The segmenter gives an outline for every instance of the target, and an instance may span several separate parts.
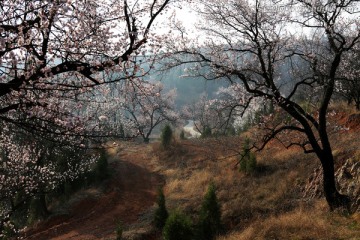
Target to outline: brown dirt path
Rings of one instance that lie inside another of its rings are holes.
[[[142,144],[137,144],[133,143],[132,145],[122,146],[117,149],[112,151],[113,155],[110,167],[114,171],[113,178],[106,185],[105,192],[98,197],[94,198],[86,198],[75,203],[67,215],[54,217],[46,222],[40,223],[36,229],[28,231],[26,239],[35,239],[39,240],[44,239],[69,240],[114,239],[116,226],[118,221],[122,221],[125,226],[136,222],[141,215],[155,204],[157,188],[162,181],[162,177],[151,170],[151,146]]]

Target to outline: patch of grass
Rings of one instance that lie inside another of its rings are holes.
[[[159,159],[159,163],[164,164],[158,171],[163,173],[166,179],[165,189],[168,203],[170,208],[176,207],[180,204],[183,209],[187,209],[191,212],[196,213],[196,209],[199,209],[204,191],[210,182],[214,182],[217,187],[217,194],[219,201],[222,206],[223,217],[226,224],[241,224],[241,219],[247,219],[266,214],[270,214],[280,211],[288,210],[293,208],[295,199],[300,197],[300,190],[298,187],[299,182],[305,182],[306,178],[312,170],[311,165],[306,166],[302,161],[285,161],[287,156],[298,158],[301,153],[294,151],[288,151],[282,155],[277,153],[277,147],[265,151],[258,154],[259,169],[259,173],[251,176],[242,174],[233,168],[237,160],[236,156],[227,158],[221,146],[208,146],[210,143],[206,140],[189,141],[185,140],[182,148],[188,148],[182,160],[177,159],[173,159],[174,162],[169,162],[169,158],[163,159]],[[198,156],[217,155],[216,159],[211,158],[203,160],[198,158]],[[184,161],[186,167],[179,167],[178,161]],[[211,151],[212,153],[206,155],[206,151]],[[276,158],[270,156],[278,154]]]
[[[310,239],[324,240],[333,239],[360,239],[360,231],[356,222],[344,216],[341,216],[335,213],[328,213],[322,208],[317,208],[315,203],[315,206],[299,207],[289,212],[284,213],[277,216],[271,216],[267,218],[254,221],[251,224],[241,231],[229,233],[225,236],[218,238],[218,240],[239,240],[256,239],[260,240],[275,239],[303,239],[301,240]]]
[[[353,159],[358,162],[360,161],[360,150],[356,150],[354,154]]]
[[[222,221],[228,234],[217,239],[226,240],[255,239],[360,239],[360,217],[356,215],[349,217],[329,213],[325,200],[309,200],[304,204],[303,189],[310,175],[319,164],[315,155],[303,153],[302,149],[295,147],[286,150],[283,145],[276,141],[272,141],[263,151],[256,153],[257,161],[257,170],[255,174],[248,175],[241,173],[234,167],[238,160],[234,153],[241,151],[241,147],[245,137],[252,137],[251,133],[247,132],[240,136],[223,138],[191,139],[179,141],[171,146],[171,151],[162,151],[159,143],[152,144],[155,157],[151,160],[157,172],[163,175],[166,183],[164,187],[167,198],[167,204],[170,209],[180,208],[193,219],[197,218],[205,189],[211,181],[217,186],[217,197],[222,211]],[[339,163],[348,158],[360,159],[358,132],[341,130],[330,136],[336,159]],[[344,120],[347,116],[341,116]],[[257,129],[251,129],[254,133]]]
[[[339,108],[344,114],[349,115],[354,114],[359,112],[354,105],[350,105],[345,101],[334,101],[330,104],[329,108],[329,112],[332,111],[339,111]]]

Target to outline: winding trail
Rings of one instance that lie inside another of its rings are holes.
[[[155,204],[157,189],[162,180],[161,176],[153,172],[151,168],[151,146],[142,144],[136,144],[134,143],[123,146],[113,153],[112,159],[109,165],[113,172],[113,177],[106,184],[104,193],[97,197],[91,198],[87,197],[74,204],[68,214],[61,216],[54,217],[46,222],[42,222],[37,228],[28,231],[26,239],[34,239],[38,240],[43,239],[69,240],[114,239],[116,226],[119,220],[125,225],[128,225],[137,222],[140,216]]]

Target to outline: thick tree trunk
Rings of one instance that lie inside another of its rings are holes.
[[[333,157],[331,153],[327,153],[329,154],[325,154],[320,158],[323,170],[323,182],[324,192],[326,199],[331,211],[341,208],[345,209],[349,211],[350,209],[350,199],[348,196],[340,194],[336,188],[335,172],[334,165],[334,161]]]
[[[32,199],[30,207],[30,212],[28,221],[31,223],[38,220],[42,220],[46,219],[49,215],[49,210],[48,212],[45,195],[46,194],[40,193],[36,197]]]
[[[45,194],[41,193],[43,194],[40,194],[38,200],[37,199],[38,203],[38,207],[37,211],[38,211],[37,213],[39,218],[44,219],[50,214],[49,210],[47,208],[46,198]]]

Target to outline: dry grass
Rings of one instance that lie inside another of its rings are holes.
[[[336,101],[332,102],[329,108],[330,111],[334,110],[337,111],[341,110],[341,112],[347,115],[349,115],[359,113],[359,112],[355,107],[354,105],[350,105],[345,101]]]
[[[212,179],[212,174],[207,170],[206,169],[202,170],[194,171],[189,177],[184,179],[178,178],[174,179],[174,181],[169,182],[169,183],[166,187],[166,192],[172,196],[174,197],[181,198],[193,198],[198,196],[199,194],[199,190],[201,189],[205,189]]]
[[[130,161],[139,165],[146,165],[149,170],[163,176],[166,200],[168,209],[181,209],[195,220],[205,193],[210,183],[215,183],[222,214],[222,219],[226,227],[227,234],[217,240],[247,240],[256,239],[260,240],[281,239],[289,240],[343,239],[360,240],[360,213],[352,216],[345,216],[335,213],[329,213],[328,208],[324,199],[316,200],[303,199],[303,189],[310,175],[319,164],[315,154],[306,155],[299,149],[295,148],[285,149],[279,142],[273,141],[262,152],[256,153],[259,168],[253,174],[247,175],[233,168],[239,159],[234,154],[241,149],[242,141],[245,136],[216,139],[176,140],[168,151],[163,150],[158,142],[152,143],[147,145],[124,142],[110,143],[108,151],[112,161],[123,157],[137,155]],[[359,133],[359,128],[346,130],[330,126],[333,130],[331,137],[334,155],[337,162],[341,163],[350,157],[360,162]],[[156,204],[144,214],[136,225],[129,226],[124,234],[127,239],[146,239],[154,233],[151,223]],[[349,108],[345,112],[334,115],[332,121],[337,124],[341,122],[346,123],[348,114],[354,114],[353,110]],[[150,239],[160,239],[159,234]],[[340,105],[333,109],[344,109]],[[248,137],[254,135],[247,133]]]
[[[316,156],[312,154],[306,155],[298,148],[285,149],[279,143],[275,142],[257,155],[259,167],[257,172],[250,176],[233,169],[238,157],[230,157],[234,152],[234,148],[241,149],[242,136],[235,139],[207,140],[186,140],[176,142],[174,149],[167,152],[160,151],[155,144],[153,148],[157,156],[156,160],[157,171],[165,177],[165,193],[169,209],[181,208],[195,218],[204,195],[209,183],[214,182],[217,187],[217,194],[221,207],[223,220],[229,233],[220,240],[262,239],[360,239],[360,214],[357,219],[329,213],[325,201],[314,200],[307,202],[302,197],[302,190],[308,178],[318,164]],[[333,135],[334,151],[337,159],[343,159],[353,155],[358,156],[360,151],[358,149],[357,133],[344,131],[339,134]],[[348,151],[346,147],[354,150]]]
[[[343,216],[333,213],[327,213],[326,209],[324,209],[324,201],[321,201],[315,207],[308,206],[306,207],[299,207],[291,211],[275,216],[271,216],[264,219],[258,219],[251,223],[252,224],[242,231],[237,232],[233,232],[225,236],[217,238],[220,240],[245,240],[254,239],[258,240],[277,239],[290,239],[303,240],[312,239],[316,240],[345,239],[360,239],[360,223],[352,218]]]
[[[290,150],[284,151],[279,151],[278,147],[270,148],[258,155],[259,171],[249,176],[244,174],[233,168],[237,160],[236,157],[226,157],[232,154],[232,151],[224,151],[224,145],[219,145],[219,141],[213,140],[206,141],[198,140],[187,141],[178,142],[178,147],[187,149],[181,157],[177,155],[172,156],[168,153],[159,153],[159,166],[158,171],[164,175],[166,180],[165,191],[169,208],[182,206],[181,207],[190,211],[188,212],[196,212],[202,200],[204,194],[210,182],[214,182],[217,187],[217,194],[222,206],[223,219],[227,224],[243,226],[242,218],[249,220],[264,215],[270,215],[280,211],[286,211],[293,208],[300,193],[299,183],[305,182],[305,175],[310,173],[311,167],[305,168],[303,163],[290,159],[298,159],[299,152]]]

